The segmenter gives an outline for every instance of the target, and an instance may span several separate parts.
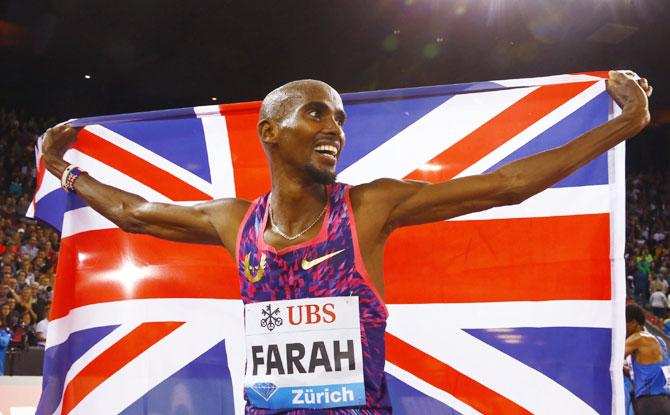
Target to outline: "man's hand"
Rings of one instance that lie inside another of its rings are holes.
[[[639,130],[645,127],[650,121],[650,117],[648,107],[648,97],[651,96],[653,89],[645,78],[640,78],[634,73],[630,71],[609,71],[609,78],[606,83],[608,92],[623,111],[622,116],[629,118],[632,122],[639,123]]]
[[[42,146],[42,153],[47,157],[51,157],[62,158],[64,154],[76,141],[78,132],[81,129],[72,127],[68,124],[64,124],[53,127],[47,130],[45,134],[45,139]]]
[[[56,177],[60,178],[68,163],[63,160],[63,156],[68,149],[76,142],[77,136],[80,128],[74,128],[67,124],[62,124],[49,129],[45,134],[45,138],[42,144],[42,152],[47,169]]]

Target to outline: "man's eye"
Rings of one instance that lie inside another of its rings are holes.
[[[319,111],[317,110],[312,110],[308,112],[308,115],[312,117],[318,118],[319,116]]]

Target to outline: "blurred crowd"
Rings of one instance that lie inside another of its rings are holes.
[[[49,126],[53,124],[53,120],[41,120],[8,110],[0,107],[0,269],[2,274],[0,281],[0,358],[6,350],[45,346],[49,311],[52,299],[54,279],[60,241],[58,233],[46,224],[25,217],[33,196],[36,179],[34,148],[37,136]],[[0,374],[2,374],[2,359],[0,359]]]
[[[670,172],[642,174],[629,174],[627,181],[627,200],[626,249],[625,254],[628,295],[638,304],[650,310],[655,317],[650,320],[661,327],[668,316],[668,295],[670,291],[670,211],[669,207],[670,187]],[[670,321],[665,330],[670,335]]]

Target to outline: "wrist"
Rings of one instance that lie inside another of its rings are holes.
[[[622,121],[624,121],[633,131],[632,135],[636,134],[648,125],[650,121],[650,114],[647,107],[625,107],[620,117]]]
[[[61,177],[64,170],[69,164],[61,157],[56,156],[48,154],[44,154],[43,156],[46,168],[53,174],[57,177]]]

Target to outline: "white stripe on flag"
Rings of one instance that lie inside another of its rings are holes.
[[[555,188],[551,188],[537,194],[517,205],[503,206],[469,214],[450,219],[455,221],[524,218],[563,216],[609,213],[609,185],[595,185],[590,186]]]
[[[196,359],[225,338],[236,336],[243,339],[243,331],[236,333],[230,330],[231,326],[205,319],[196,323],[185,324],[152,346],[108,378],[81,401],[71,413],[85,415],[97,413],[103,408],[110,413],[119,413],[163,381]],[[235,413],[243,413],[244,403],[242,389],[233,391],[235,395]],[[242,364],[237,364],[230,368],[231,373],[244,371]],[[242,319],[241,313],[237,316],[232,316],[228,313],[223,315],[227,319],[237,318]],[[178,388],[169,395],[173,398],[179,397]],[[182,405],[187,402],[176,402]],[[243,354],[243,348],[238,351]]]
[[[436,387],[431,384],[424,381],[413,374],[402,369],[392,363],[386,361],[385,366],[385,371],[408,385],[437,400],[447,405],[458,412],[464,415],[480,415],[482,414],[445,391]],[[414,408],[417,412],[421,411],[420,401],[418,402],[410,402],[408,406]]]
[[[231,151],[230,146],[226,118],[219,113],[218,106],[206,106],[204,107],[195,107],[194,111],[201,121],[203,125],[211,176],[213,191],[212,197],[216,199],[221,198],[235,197],[236,193]]]
[[[538,88],[518,88],[477,93],[457,95],[448,100],[341,172],[338,177],[346,183],[355,184],[365,183],[381,177],[401,179],[461,140],[485,123]]]
[[[90,207],[86,206],[81,208],[65,211],[62,229],[61,238],[66,238],[82,232],[97,230],[112,229],[118,229],[118,226],[94,210]],[[186,206],[191,206],[202,203],[202,201],[170,201],[171,204]]]
[[[129,139],[119,134],[100,125],[91,125],[84,128],[99,137],[145,160],[154,166],[167,172],[203,192],[209,195],[213,195],[213,189],[212,184],[203,179],[180,166],[164,158]]]
[[[563,74],[563,75],[529,78],[491,81],[500,84],[506,87],[521,87],[534,86],[553,85],[571,83],[597,81],[603,80],[603,78],[585,74]]]
[[[49,336],[47,340],[47,349],[58,345],[67,340],[71,333],[92,328],[114,325],[121,325],[103,339],[77,361],[66,377],[68,383],[84,367],[102,352],[140,324],[147,322],[183,321],[187,323],[149,349],[103,383],[78,405],[73,413],[89,414],[99,412],[100,408],[116,407],[111,413],[118,413],[163,380],[183,367],[223,339],[232,339],[226,342],[227,359],[234,391],[236,413],[242,413],[244,406],[242,389],[244,369],[244,350],[242,316],[243,307],[240,300],[204,299],[143,299],[94,304],[73,309],[67,316],[49,322]],[[147,378],[146,365],[152,367],[151,378]],[[129,387],[129,379],[143,383]],[[109,396],[115,396],[114,402],[110,401]]]
[[[435,330],[446,329],[481,329],[523,327],[565,327],[612,328],[611,300],[557,300],[552,301],[485,302],[481,303],[450,303],[414,304],[391,304],[387,306],[390,314],[387,327],[389,332],[411,330],[413,326],[420,327],[425,326],[425,330],[432,326]]]
[[[86,366],[107,349],[127,335],[138,326],[139,326],[140,322],[136,322],[122,325],[114,330],[94,345],[88,350],[77,360],[72,365],[65,376],[63,392],[73,378],[83,370]],[[55,413],[60,414],[62,410],[62,398]]]
[[[481,174],[530,141],[553,126],[557,123],[571,114],[601,93],[605,91],[605,81],[594,84],[554,110],[482,158],[454,177],[460,177]]]
[[[389,305],[390,315],[387,328],[388,332],[459,371],[465,375],[514,401],[533,413],[542,414],[556,413],[556,408],[561,408],[561,413],[578,414],[596,414],[592,408],[558,383],[536,370],[466,333],[462,329],[479,328],[508,330],[515,327],[594,327],[611,328],[611,301],[547,301],[539,302],[473,303],[465,304]]]

